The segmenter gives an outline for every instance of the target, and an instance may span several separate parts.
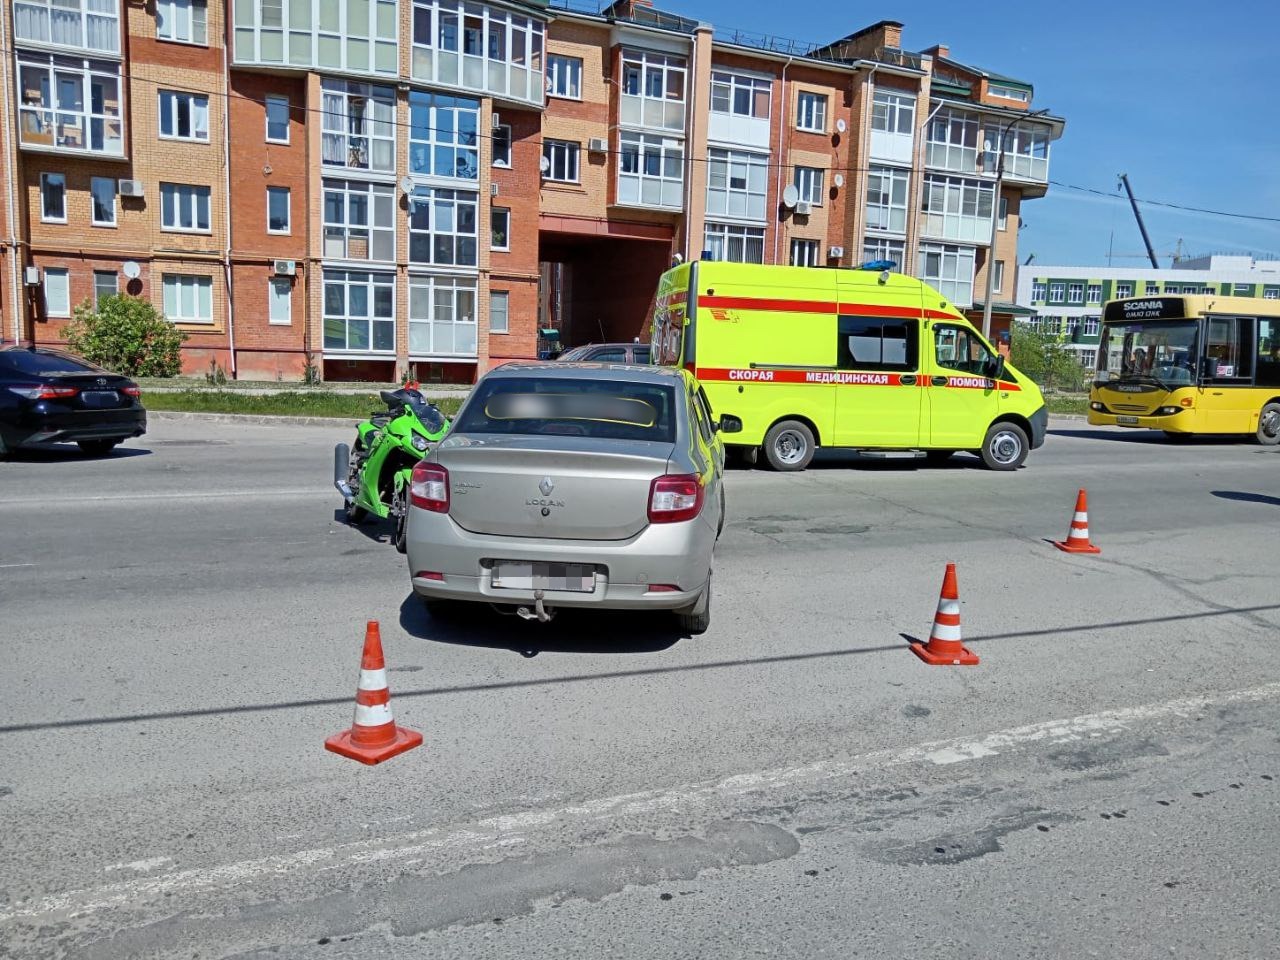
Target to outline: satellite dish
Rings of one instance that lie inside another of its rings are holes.
[[[789,209],[794,209],[799,201],[799,192],[797,187],[793,184],[788,184],[783,192],[782,201],[784,206]]]
[[[141,271],[138,263],[130,260],[122,263],[122,271],[125,277],[130,280],[137,279],[140,275]]]
[[[836,188],[843,188],[845,180],[843,174],[836,173],[833,178],[833,183]]]
[[[412,178],[405,176],[400,180],[399,185],[402,191],[407,194],[411,194],[413,192],[415,184]]]
[[[835,125],[837,132],[842,133],[847,129],[846,121],[842,118],[836,120],[836,124]]]
[[[542,173],[547,173],[550,169],[550,162],[548,158],[544,155],[540,161],[540,169]]]

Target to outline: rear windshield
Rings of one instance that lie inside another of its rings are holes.
[[[453,426],[453,433],[475,433],[576,436],[598,439],[653,441],[671,443],[675,438],[675,394],[674,387],[603,380],[522,377],[502,378],[480,384]]]
[[[22,349],[14,349],[0,352],[0,367],[21,373],[35,375],[65,373],[95,373],[102,372],[99,368],[67,355],[53,352],[38,352]]]

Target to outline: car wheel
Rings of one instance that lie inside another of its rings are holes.
[[[1256,436],[1259,443],[1266,446],[1272,446],[1280,444],[1280,403],[1274,401],[1265,404],[1261,411]]]
[[[810,464],[816,449],[816,441],[810,428],[801,422],[793,420],[784,420],[773,426],[766,435],[764,445],[764,453],[771,468],[781,472],[802,471]]]
[[[395,549],[402,554],[407,553],[407,512],[404,491],[396,496],[398,514],[397,512],[394,540]]]
[[[676,617],[680,628],[691,635],[701,635],[709,629],[711,618],[711,609],[712,587],[710,573],[707,583],[702,594],[696,604],[687,610],[678,611]]]
[[[983,462],[989,469],[997,471],[1013,471],[1022,465],[1028,455],[1028,443],[1026,433],[1015,424],[1007,422],[999,422],[992,425],[986,433],[980,453]]]
[[[111,452],[120,441],[116,440],[86,440],[76,442],[83,453],[93,456],[102,456]]]
[[[945,463],[953,456],[956,451],[952,450],[928,450],[926,453],[926,459],[929,464],[935,465]]]

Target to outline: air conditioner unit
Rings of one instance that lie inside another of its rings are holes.
[[[121,197],[143,197],[145,194],[144,182],[139,180],[128,180],[122,179],[118,181],[117,188],[118,192]]]
[[[802,216],[807,216],[811,214],[812,210],[812,206],[810,202],[806,201],[799,201],[795,208],[795,214]]]
[[[607,141],[603,138],[590,138],[588,142],[588,151],[591,153],[604,153],[608,152],[608,148]]]
[[[500,114],[495,111],[492,115],[491,124],[491,129],[496,130],[501,126]]]
[[[25,285],[32,286],[38,286],[40,283],[40,269],[36,266],[26,266],[23,273]]]
[[[491,182],[490,190],[491,194],[491,197],[499,197],[499,184],[495,182]]]
[[[828,252],[828,259],[841,259],[844,255],[844,248],[841,246],[830,246]]]
[[[278,276],[295,276],[297,268],[296,261],[292,260],[279,259],[274,261],[274,273]]]

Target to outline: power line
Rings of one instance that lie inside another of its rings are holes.
[[[1244,220],[1280,223],[1280,217],[1275,217],[1224,211],[1158,200],[1138,199],[1138,203],[1183,211]],[[1050,179],[1049,184],[1067,189],[1091,194],[1122,202],[1123,198],[1112,193],[1094,188],[1080,186]]]

